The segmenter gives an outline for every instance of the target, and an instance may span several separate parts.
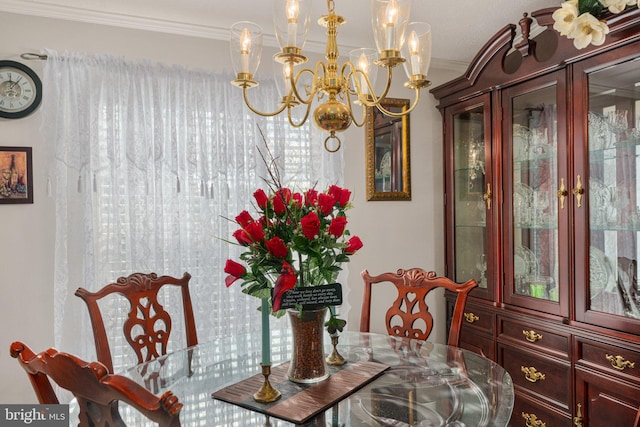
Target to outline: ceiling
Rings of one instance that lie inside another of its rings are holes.
[[[264,0],[47,0],[0,0],[0,11],[49,17],[217,39],[228,39],[228,29],[234,22],[244,20],[257,22],[265,31],[265,45],[275,45],[271,15],[271,1]],[[499,30],[509,23],[517,24],[525,12],[551,7],[559,7],[561,0],[463,0],[453,1],[413,0],[411,21],[426,21],[432,25],[434,61],[450,61],[468,63],[489,39]],[[346,56],[352,47],[375,47],[370,24],[370,0],[335,0],[335,12],[346,19],[346,24],[338,28],[338,41],[342,56]],[[313,0],[312,24],[305,49],[323,53],[326,39],[325,29],[316,24],[318,17],[327,13],[327,3],[323,0]]]

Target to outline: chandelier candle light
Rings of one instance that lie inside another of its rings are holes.
[[[236,77],[232,82],[236,86],[242,88],[245,103],[252,112],[261,116],[275,116],[286,110],[290,126],[301,127],[308,119],[314,99],[321,103],[313,111],[313,120],[317,127],[331,134],[324,141],[325,150],[334,152],[340,149],[341,142],[336,133],[348,129],[353,122],[359,128],[365,123],[365,107],[375,107],[388,116],[403,116],[413,111],[419,101],[420,90],[430,85],[427,76],[431,53],[431,29],[429,23],[409,23],[411,0],[371,0],[372,24],[377,49],[357,49],[350,53],[350,60],[340,65],[338,61],[337,27],[345,23],[344,17],[334,14],[334,0],[327,0],[328,13],[319,18],[318,23],[327,28],[326,62],[318,61],[313,69],[305,68],[296,71],[295,67],[307,62],[307,57],[302,53],[309,26],[311,7],[311,0],[274,0],[274,20],[276,36],[282,51],[273,57],[282,67],[284,86],[277,109],[272,112],[261,112],[252,106],[247,95],[248,89],[258,86],[258,82],[253,80],[261,59],[263,32],[257,24],[249,22],[238,22],[231,27],[231,55]],[[409,80],[404,85],[416,92],[412,106],[400,113],[386,111],[381,104],[391,88],[393,68],[402,63]],[[376,69],[371,67],[371,62],[387,70],[387,80],[383,90],[379,95],[374,92]],[[292,110],[299,106],[305,109],[303,117],[298,122],[292,115]],[[362,106],[362,119],[358,122],[353,113],[352,103]]]

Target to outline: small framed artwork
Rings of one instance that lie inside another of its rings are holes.
[[[382,201],[411,200],[410,170],[409,115],[397,116],[388,116],[379,111],[377,107],[367,107],[366,116],[366,137],[367,201]],[[384,109],[396,114],[406,111],[409,107],[409,99],[383,99],[381,104]]]
[[[4,147],[0,146],[0,204],[8,204],[33,203],[33,181],[32,158],[32,147]]]

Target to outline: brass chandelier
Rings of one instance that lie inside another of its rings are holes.
[[[326,62],[318,61],[313,69],[307,68],[296,70],[296,66],[306,63],[308,58],[302,53],[309,26],[312,0],[273,0],[275,34],[282,51],[273,57],[277,63],[282,64],[282,77],[276,80],[281,97],[276,110],[272,112],[261,112],[252,106],[247,96],[248,89],[258,86],[258,82],[253,80],[261,58],[263,32],[256,23],[243,21],[232,25],[230,45],[232,61],[236,77],[232,82],[235,86],[242,88],[245,103],[252,112],[265,117],[278,115],[286,110],[290,126],[301,127],[308,119],[314,99],[321,103],[315,109],[312,116],[317,127],[330,133],[323,143],[327,151],[334,152],[340,150],[341,142],[335,133],[344,131],[353,123],[360,128],[364,123],[365,107],[376,107],[385,115],[398,117],[411,113],[419,102],[420,90],[430,85],[427,76],[431,53],[431,30],[429,24],[420,22],[409,23],[411,0],[371,0],[372,24],[377,49],[356,49],[350,53],[350,60],[340,65],[338,61],[337,27],[347,22],[342,16],[334,14],[334,0],[327,0],[328,13],[319,18],[318,23],[327,28]],[[389,111],[382,107],[381,103],[387,95],[392,83],[392,68],[403,63],[408,79],[404,86],[415,91],[415,98],[410,108],[398,113]],[[373,91],[377,68],[371,67],[372,63],[387,70],[387,80],[383,91],[379,95]],[[297,122],[292,115],[292,109],[307,106],[302,119]],[[362,119],[359,123],[353,113],[353,103],[363,107]]]

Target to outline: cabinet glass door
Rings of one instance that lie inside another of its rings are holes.
[[[447,197],[453,197],[447,200],[447,216],[448,228],[453,233],[447,233],[448,247],[448,275],[458,282],[463,282],[473,278],[478,282],[479,288],[473,291],[475,296],[493,298],[492,268],[488,252],[491,243],[490,234],[493,197],[490,181],[490,166],[487,161],[490,157],[490,150],[488,96],[484,96],[479,99],[458,105],[446,115],[447,126],[451,137],[448,141],[448,158],[453,160],[452,168],[453,174],[448,180]]]
[[[586,203],[588,207],[589,237],[588,257],[589,263],[589,310],[640,320],[640,293],[638,285],[638,260],[640,256],[640,60],[631,60],[588,74],[589,95],[588,106],[588,153],[589,165]]]
[[[559,214],[558,209],[565,209],[566,197],[558,198],[558,191],[566,186],[563,178],[559,180],[558,125],[559,91],[557,78],[543,78],[505,91],[504,126],[505,159],[504,186],[507,192],[505,215],[511,225],[506,241],[506,286],[505,298],[507,302],[558,314],[565,313],[559,308],[560,293]]]

